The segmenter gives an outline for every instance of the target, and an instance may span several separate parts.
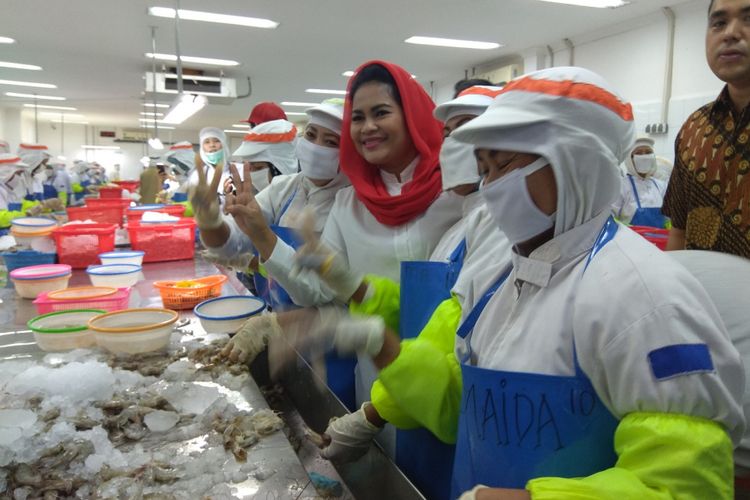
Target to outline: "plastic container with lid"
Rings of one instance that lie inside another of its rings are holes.
[[[66,288],[72,274],[70,266],[62,264],[45,264],[20,268],[15,270],[10,273],[10,277],[19,296],[25,298],[36,299],[40,293],[58,290]]]
[[[130,264],[141,265],[142,263],[145,252],[141,251],[124,251],[116,251],[103,253],[99,255],[102,264]]]
[[[227,280],[227,277],[223,275],[214,275],[190,280],[172,281],[158,281],[154,282],[154,286],[159,290],[164,307],[172,309],[192,309],[197,305],[205,300],[220,296],[223,285]]]
[[[141,278],[142,266],[133,264],[106,264],[104,265],[93,265],[88,267],[86,271],[93,285],[103,287],[130,287],[136,284]]]
[[[62,351],[80,348],[87,348],[96,345],[96,340],[92,330],[88,326],[88,321],[92,318],[105,313],[103,310],[89,309],[78,309],[45,314],[32,319],[26,324],[33,333],[38,346],[45,351]]]
[[[190,218],[183,218],[175,222],[153,224],[143,223],[135,221],[127,224],[131,247],[135,250],[141,250],[145,252],[144,263],[191,259],[195,256],[195,231],[196,225],[194,220]]]
[[[39,314],[44,314],[52,312],[75,309],[100,309],[106,311],[114,311],[128,308],[131,288],[127,287],[118,288],[85,286],[64,289],[40,294],[34,302]]]
[[[70,264],[74,268],[85,268],[89,265],[98,264],[98,254],[114,250],[114,244],[116,225],[112,224],[71,224],[55,229],[53,233],[60,263]]]
[[[87,326],[94,331],[97,344],[111,352],[125,354],[136,354],[161,350],[168,346],[173,326],[179,317],[178,312],[166,309],[145,308],[129,309],[104,314],[90,319]]]
[[[241,296],[226,296],[210,299],[199,304],[194,309],[194,313],[200,320],[201,324],[207,333],[236,333],[245,321],[251,317],[261,313],[266,307],[265,301],[261,298],[253,296]]]

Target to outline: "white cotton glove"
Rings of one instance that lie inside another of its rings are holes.
[[[470,490],[465,492],[460,496],[458,500],[476,500],[476,495],[479,490],[483,489],[488,488],[487,486],[483,485],[478,485],[476,486]]]
[[[207,261],[223,267],[227,269],[242,272],[246,272],[255,256],[249,252],[231,256],[221,256],[209,251],[205,252],[201,252],[201,256]]]
[[[30,207],[26,212],[27,217],[28,216],[35,217],[41,214],[44,208],[42,204],[40,203]]]
[[[266,347],[270,338],[275,337],[280,337],[283,332],[278,322],[276,313],[258,315],[245,322],[235,335],[223,349],[221,354],[233,361],[238,361],[244,363],[251,363]]]
[[[339,418],[335,418],[331,420],[324,434],[330,438],[330,443],[320,450],[322,457],[335,462],[344,463],[355,461],[367,453],[374,438],[381,429],[368,421],[365,415],[364,408],[365,403],[359,410]]]
[[[350,316],[339,309],[331,307],[320,309],[319,313],[320,323],[314,330],[313,336],[319,341],[332,343],[338,354],[343,355],[362,353],[373,357],[380,353],[384,343],[385,335],[385,322],[381,316]]]

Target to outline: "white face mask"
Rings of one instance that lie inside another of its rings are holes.
[[[657,166],[656,163],[656,158],[655,154],[642,154],[638,155],[633,155],[633,162],[635,171],[640,174],[647,174],[651,173],[655,171]]]
[[[475,158],[473,145],[460,142],[450,136],[444,138],[443,143],[441,147],[439,159],[441,168],[442,186],[444,191],[466,184],[475,184],[480,181],[480,177],[476,158]]]
[[[269,168],[265,168],[261,170],[251,171],[250,175],[253,185],[258,192],[262,190],[270,184],[269,175]]]
[[[500,229],[514,245],[528,240],[554,226],[555,214],[549,215],[541,211],[531,199],[526,182],[526,177],[550,164],[545,158],[540,158],[529,165],[512,171],[501,178],[483,186],[480,191],[492,217]]]
[[[302,138],[297,141],[295,148],[297,158],[299,161],[302,174],[311,179],[321,180],[332,179],[336,176],[339,166],[339,149],[335,148],[327,147],[315,144],[306,139]]]

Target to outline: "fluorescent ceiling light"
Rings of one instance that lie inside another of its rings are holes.
[[[157,103],[156,104],[148,102],[146,102],[145,101],[144,106],[148,107],[165,108],[169,108],[169,104]]]
[[[42,70],[42,67],[35,65],[16,63],[10,62],[0,61],[0,67],[7,68],[16,69],[31,70],[38,71]]]
[[[158,150],[163,150],[164,146],[160,139],[156,138],[149,138],[147,142],[149,146],[153,149]]]
[[[164,113],[158,112],[140,112],[140,115],[146,116],[150,116],[159,117],[164,116]]]
[[[236,133],[245,134],[249,131],[244,130],[240,130],[224,129],[224,132],[227,133]]]
[[[308,113],[300,112],[286,112],[284,113],[288,116],[306,116],[307,114]]]
[[[405,40],[406,43],[414,44],[461,48],[486,50],[498,48],[502,45],[498,43],[492,42],[484,42],[463,40],[443,38],[418,36],[413,36]]]
[[[241,63],[237,61],[193,56],[184,56],[180,56],[182,62],[207,65],[224,66],[237,66]],[[177,62],[177,56],[172,54],[152,53],[145,53],[146,58],[154,58],[157,60]]]
[[[177,97],[171,107],[162,121],[163,123],[174,124],[180,124],[202,109],[207,103],[207,99],[205,96],[192,94],[186,93],[188,94],[182,94]]]
[[[279,23],[266,19],[216,13],[179,9],[179,16],[181,20],[188,20],[208,22],[243,26],[270,29],[274,29],[279,26]],[[163,7],[150,7],[149,14],[156,17],[175,18],[175,9]]]
[[[157,129],[162,130],[162,129],[167,130],[175,130],[175,127],[162,125],[157,125]]]
[[[119,150],[121,146],[111,146],[89,145],[82,145],[81,147],[82,149],[103,150]]]
[[[146,123],[164,123],[163,120],[152,118],[139,118],[139,121]]]
[[[11,97],[15,97],[28,98],[42,100],[54,100],[63,101],[67,99],[65,97],[49,96],[31,94],[23,93],[10,92],[6,92],[5,95]]]
[[[318,106],[320,103],[297,102],[284,101],[280,104],[286,106],[292,106],[311,107]]]
[[[326,94],[341,95],[345,95],[347,91],[343,90],[335,90],[325,89],[309,88],[304,91],[308,93]]]
[[[5,44],[11,44],[15,43],[15,40],[12,38],[8,37],[0,36],[0,43]]]
[[[35,104],[31,104],[27,103],[22,106],[29,108],[50,109],[60,110],[73,111],[77,111],[77,108],[73,107],[59,106],[49,105]]]
[[[545,2],[554,3],[565,4],[577,6],[599,8],[617,8],[629,4],[629,1],[621,0],[540,0]]]
[[[47,88],[54,89],[58,87],[53,84],[32,82],[9,80],[0,79],[0,84],[5,85],[24,86],[28,87],[41,88]]]
[[[249,124],[241,124],[237,123],[239,124],[233,124],[232,127],[243,128],[248,128],[250,127]]]

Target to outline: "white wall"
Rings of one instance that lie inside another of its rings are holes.
[[[597,72],[610,82],[633,106],[639,135],[645,135],[645,124],[660,122],[661,115],[667,36],[667,20],[659,10],[651,15],[599,31],[572,38],[574,45],[574,64]],[[683,122],[696,109],[714,99],[722,89],[723,83],[712,74],[705,60],[704,40],[707,22],[707,1],[696,0],[672,7],[676,17],[676,24],[672,92],[668,118],[669,134],[651,135],[656,142],[656,153],[671,160],[674,155],[674,140]],[[460,73],[448,75],[437,83],[434,95],[437,103],[452,98],[452,85],[464,76]],[[554,45],[555,66],[568,65],[570,54],[561,41]],[[533,47],[520,52],[526,66],[541,59],[544,51]],[[526,72],[535,68],[524,67]],[[489,64],[499,65],[501,61]]]

